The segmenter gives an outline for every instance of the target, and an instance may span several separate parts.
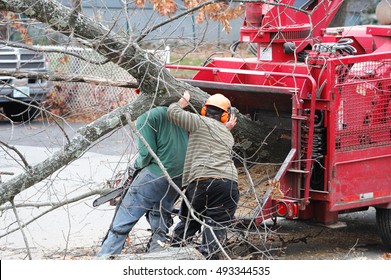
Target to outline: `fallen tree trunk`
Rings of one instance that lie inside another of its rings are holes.
[[[126,124],[125,113],[129,113],[133,120],[153,106],[158,105],[168,105],[178,100],[186,88],[191,94],[191,104],[194,110],[199,111],[209,95],[201,90],[177,79],[171,75],[154,55],[140,48],[138,44],[117,35],[100,24],[85,16],[79,14],[55,1],[39,0],[0,0],[0,10],[6,10],[25,14],[42,22],[47,23],[53,28],[65,34],[72,33],[76,36],[89,41],[99,53],[128,71],[137,81],[142,92],[134,102],[111,112],[79,130],[72,140],[60,150],[44,161],[27,169],[25,173],[19,175],[0,185],[0,205],[12,199],[15,195],[41,181],[79,157],[102,137]],[[282,161],[275,156],[280,149],[281,131],[275,130],[271,133],[270,129],[262,126],[243,115],[238,114],[238,124],[233,131],[238,146],[237,150],[249,156],[256,151],[258,156],[251,159],[266,162]]]

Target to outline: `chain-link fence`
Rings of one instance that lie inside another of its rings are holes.
[[[50,62],[50,71],[58,75],[84,77],[92,77],[107,81],[120,82],[136,82],[132,76],[126,71],[113,62],[107,62],[106,58],[98,53],[94,50],[86,48],[76,47],[42,46],[41,48],[45,51]],[[82,110],[85,112],[91,110],[98,114],[103,114],[113,109],[123,105],[135,98],[134,89],[120,87],[78,82],[65,82],[54,82],[53,92],[51,94],[51,98],[57,101],[57,105],[64,106],[63,111],[76,112]],[[164,62],[169,61],[169,49],[154,52]]]

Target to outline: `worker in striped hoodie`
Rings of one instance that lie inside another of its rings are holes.
[[[219,259],[219,250],[226,240],[226,228],[233,220],[239,198],[237,183],[238,177],[237,170],[232,159],[232,150],[234,143],[234,139],[230,131],[236,124],[236,118],[231,111],[231,104],[228,98],[220,94],[212,95],[205,103],[200,114],[190,112],[183,110],[188,106],[190,98],[189,91],[185,91],[183,97],[176,103],[170,105],[167,112],[169,120],[189,132],[189,140],[185,160],[182,180],[182,184],[186,189],[186,196],[196,213],[196,219],[191,215],[186,203],[182,202],[180,213],[180,221],[175,228],[173,234],[173,246],[183,245],[190,241],[195,234],[201,230],[202,222],[206,225],[202,233],[202,244],[199,248],[200,252],[208,259]]]

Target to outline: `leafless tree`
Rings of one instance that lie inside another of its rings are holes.
[[[23,173],[4,181],[0,186],[0,204],[4,205],[8,202],[12,202],[12,209],[16,210],[20,205],[14,203],[14,197],[36,185],[74,161],[103,137],[127,125],[126,114],[133,120],[154,105],[167,105],[177,100],[185,89],[190,89],[192,96],[192,105],[194,110],[199,111],[208,95],[199,89],[191,86],[173,77],[164,67],[160,60],[140,46],[148,33],[143,33],[136,39],[118,34],[89,17],[82,14],[78,9],[76,14],[74,9],[65,7],[54,1],[44,1],[40,0],[22,1],[17,0],[12,2],[0,1],[0,9],[24,14],[49,26],[54,30],[73,37],[83,44],[93,48],[104,56],[107,60],[117,64],[128,72],[137,81],[132,85],[138,87],[141,92],[134,101],[99,118],[88,125],[78,130],[74,137],[70,139],[64,147],[38,164],[30,165],[26,162]],[[269,132],[263,132],[258,125],[246,117],[238,114],[239,124],[235,129],[238,142],[242,140],[253,144],[253,149],[259,148],[255,145],[259,138],[259,133],[253,133],[257,131],[266,136]],[[75,200],[75,198],[70,198],[51,204],[53,210]],[[215,1],[209,1],[189,10],[194,11]],[[36,218],[23,224],[19,224],[17,228],[23,228],[29,223],[33,222]],[[82,195],[94,195],[97,191],[92,191]],[[40,207],[45,205],[34,204],[35,207]],[[182,15],[186,15],[190,11],[185,11]],[[80,0],[75,8],[80,7]],[[7,149],[13,148],[4,144]],[[3,211],[9,208],[4,206]],[[150,28],[148,32],[154,29]]]
[[[127,125],[129,119],[134,120],[141,114],[153,106],[160,105],[167,105],[177,100],[187,88],[191,93],[193,110],[199,111],[209,94],[176,78],[167,70],[159,59],[142,47],[146,43],[149,33],[157,29],[163,24],[171,23],[172,18],[154,26],[146,28],[139,34],[115,32],[113,27],[107,27],[91,17],[84,14],[81,8],[82,1],[72,1],[73,7],[68,8],[53,0],[0,0],[0,10],[22,13],[30,18],[46,24],[50,28],[67,36],[80,43],[97,51],[109,61],[118,65],[125,70],[134,78],[134,82],[125,86],[138,87],[141,93],[133,101],[106,114],[78,130],[72,138],[60,149],[41,162],[31,165],[26,162],[24,166],[24,172],[0,183],[0,204],[4,207],[0,210],[12,209],[16,213],[19,206],[14,202],[14,198],[23,192],[30,189],[81,157],[85,152],[103,138]],[[256,151],[261,151],[259,159],[265,162],[269,162],[273,156],[273,143],[278,141],[280,135],[265,129],[259,124],[238,112],[238,125],[232,130],[238,144],[238,159],[245,163],[244,155],[251,155]],[[185,11],[178,16],[184,16],[190,13],[201,9],[210,4],[223,2],[225,1],[213,1],[204,2]],[[52,209],[56,209],[74,201],[78,201],[83,197],[76,197],[50,204]],[[16,229],[23,228],[37,218],[33,219],[25,224],[18,224]],[[97,190],[92,190],[82,195],[97,195]],[[64,79],[81,81],[82,78],[68,77],[63,77]],[[8,151],[13,148],[5,142],[2,146]],[[263,148],[264,143],[268,141],[269,149]],[[234,247],[239,243],[247,243],[246,239],[241,239]],[[43,207],[47,204],[39,205],[35,203],[34,207]],[[261,232],[263,236],[267,236],[270,232]],[[249,175],[249,185],[254,185]],[[102,82],[89,79],[88,82]],[[123,0],[124,7],[129,3]],[[130,11],[124,9],[126,16]],[[260,253],[269,254],[257,249]],[[7,202],[11,202],[11,206],[7,206]],[[62,79],[57,76],[52,79]]]

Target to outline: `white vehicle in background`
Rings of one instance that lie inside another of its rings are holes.
[[[52,82],[38,78],[17,78],[12,76],[0,76],[0,105],[3,109],[4,114],[11,120],[17,122],[29,121],[35,118],[38,114],[41,103],[45,100],[47,95],[52,90]],[[26,49],[0,45],[0,70],[29,72],[36,73],[48,73],[49,69],[49,63],[45,54]]]

